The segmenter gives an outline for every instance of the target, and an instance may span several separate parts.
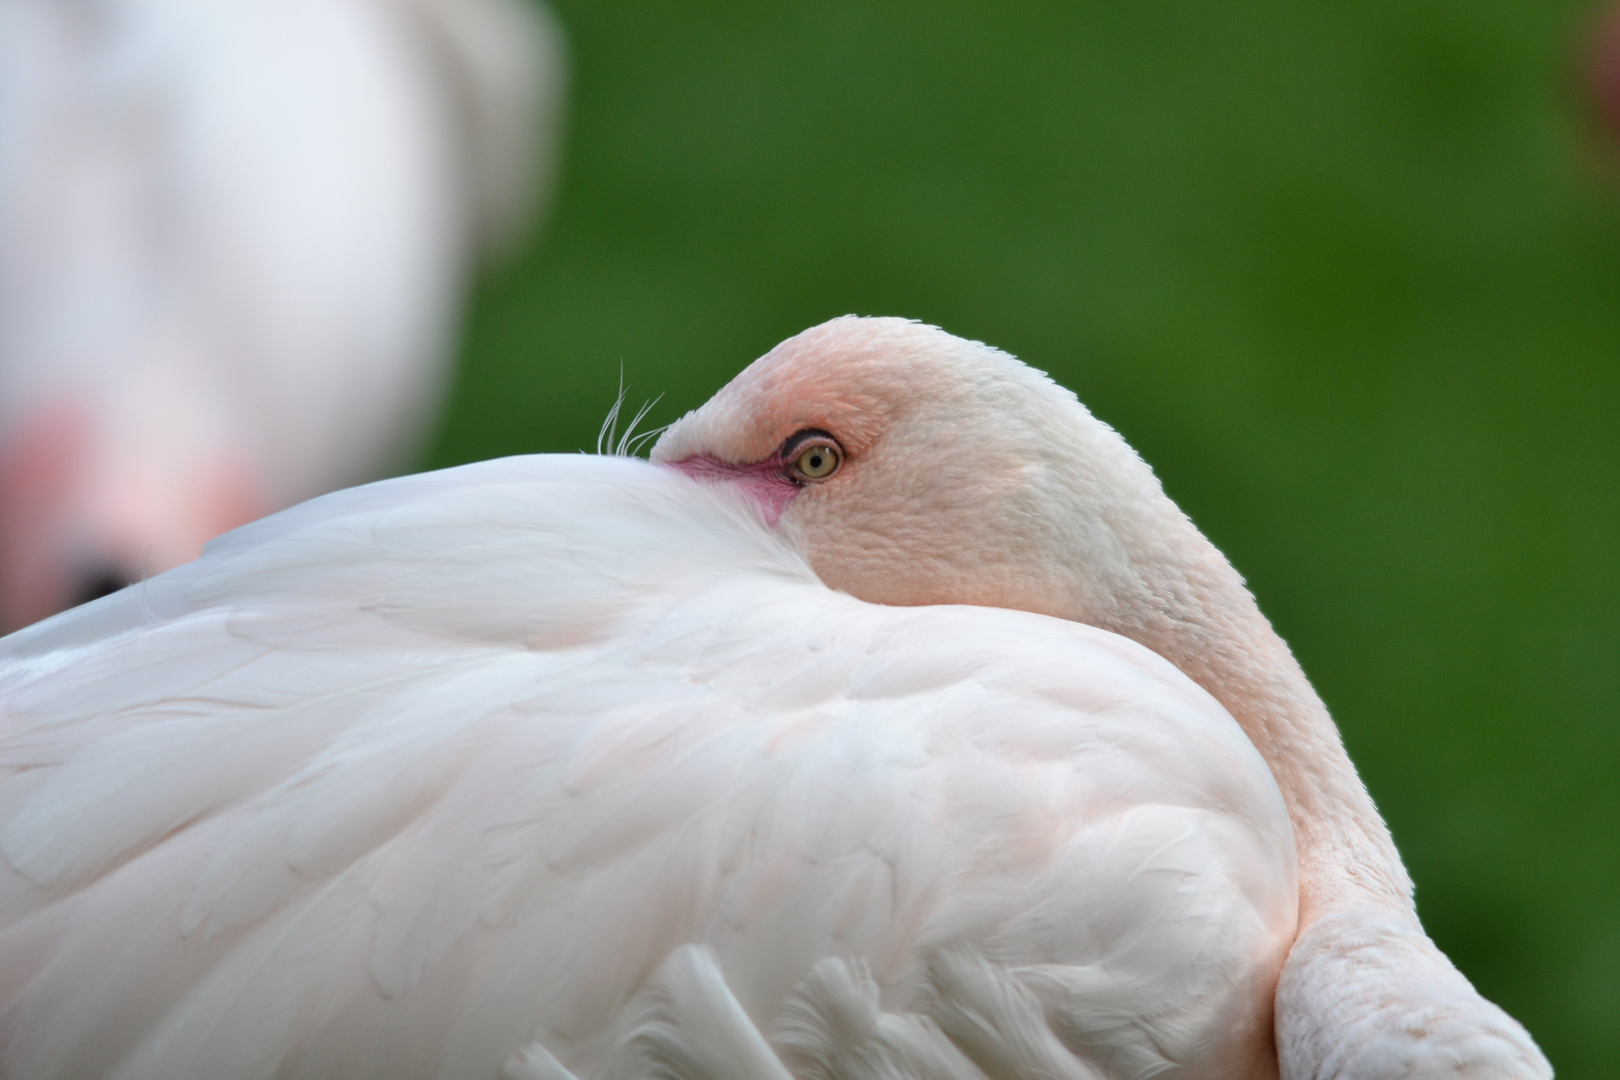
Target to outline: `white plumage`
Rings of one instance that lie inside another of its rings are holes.
[[[464,280],[476,248],[512,238],[546,173],[564,73],[560,36],[537,6],[513,0],[0,0],[0,628],[16,628],[104,588],[187,561],[217,532],[322,492],[377,477],[411,452],[437,410]]]
[[[1001,353],[904,321],[844,319],[787,341],[663,437],[649,462],[588,457],[508,459],[329,495],[230,534],[193,563],[0,642],[0,1075],[11,1077],[471,1077],[708,1080],[1130,1080],[1162,1075],[1308,1078],[1455,1077],[1544,1080],[1549,1070],[1522,1029],[1480,997],[1421,933],[1395,853],[1315,697],[1232,570],[1165,498],[1142,461],[1063,390]]]
[[[4,674],[5,931],[0,937],[1,1072],[8,1076],[488,1076],[536,1040],[580,1075],[606,1076],[640,1017],[642,983],[684,943],[712,947],[737,998],[767,1033],[818,959],[861,958],[881,982],[886,1009],[918,1012],[928,957],[951,943],[978,947],[1068,1016],[1113,1075],[1136,1075],[1194,1055],[1260,1008],[1293,929],[1293,852],[1286,812],[1262,760],[1216,702],[1147,649],[1092,628],[1017,611],[877,607],[828,590],[745,505],[641,460],[541,456],[488,463],[330,496],[235,533],[195,563],[8,641]]]

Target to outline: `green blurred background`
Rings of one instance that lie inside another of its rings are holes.
[[[781,338],[841,312],[908,315],[1001,347],[1054,374],[1142,451],[1178,501],[1237,564],[1321,691],[1409,863],[1429,931],[1482,990],[1528,1024],[1564,1078],[1620,1076],[1620,182],[1578,93],[1578,46],[1595,10],[1586,0],[1391,0],[1313,5],[1242,0],[1050,3],[613,3],[557,2],[573,42],[576,79],[562,186],[542,236],[476,291],[455,401],[428,463],[591,446],[623,372],[633,401],[663,393],[651,422],[672,420]]]

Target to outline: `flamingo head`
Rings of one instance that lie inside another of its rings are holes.
[[[894,604],[963,603],[1020,608],[1108,626],[1135,621],[1123,609],[1152,601],[1142,590],[1154,559],[1222,561],[1165,495],[1150,469],[1121,438],[1048,377],[998,350],[904,319],[840,317],[783,342],[740,374],[708,403],[669,427],[651,456],[700,478],[731,482],[758,504],[767,522],[798,544],[826,583],[869,601]]]
[[[0,444],[0,631],[11,631],[196,557],[206,541],[265,512],[253,475],[238,458],[188,442],[183,425],[149,426],[143,437],[127,438],[121,426],[88,397],[64,397],[24,418]]]

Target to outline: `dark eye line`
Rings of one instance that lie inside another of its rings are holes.
[[[824,441],[836,448],[841,456],[845,455],[841,444],[829,433],[819,429],[805,429],[787,437],[778,453],[780,460],[789,465],[796,455],[798,450],[807,443],[818,440]]]

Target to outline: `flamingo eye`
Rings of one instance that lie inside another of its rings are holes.
[[[817,440],[795,450],[795,456],[792,461],[791,470],[796,478],[809,481],[818,481],[825,480],[836,472],[842,462],[842,451],[830,441]]]

